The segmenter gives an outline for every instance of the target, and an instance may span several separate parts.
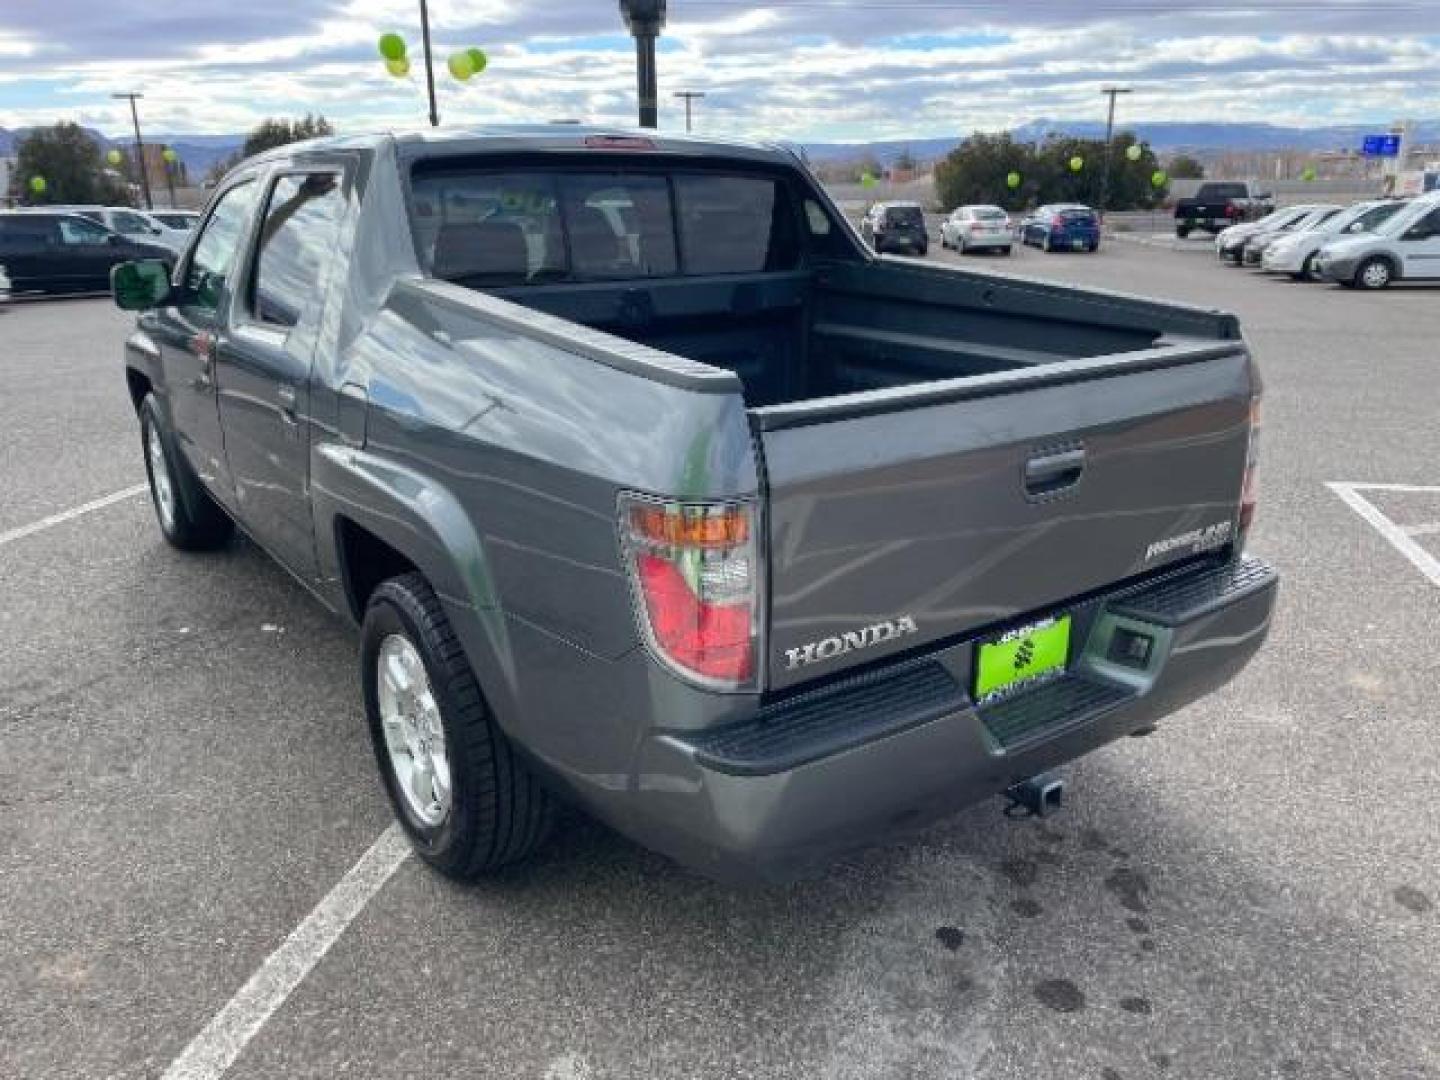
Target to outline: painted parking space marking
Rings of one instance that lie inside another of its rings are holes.
[[[1409,526],[1398,524],[1366,497],[1362,492],[1377,492],[1440,495],[1440,486],[1344,482],[1328,482],[1327,486],[1364,520],[1371,525],[1434,584],[1440,588],[1440,559],[1419,544],[1416,537],[1440,532],[1440,523],[1428,523]]]
[[[14,542],[133,497],[147,491],[147,485],[142,483],[110,494],[61,512],[46,517],[34,522],[0,533],[0,546]]]
[[[411,854],[411,846],[398,824],[393,824],[382,833],[358,861],[274,951],[163,1073],[162,1080],[219,1080],[259,1030],[282,1005]]]

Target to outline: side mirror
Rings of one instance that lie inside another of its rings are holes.
[[[148,310],[164,305],[170,296],[171,288],[168,270],[163,262],[156,260],[140,260],[120,263],[111,268],[111,291],[116,304],[121,310],[132,311]]]

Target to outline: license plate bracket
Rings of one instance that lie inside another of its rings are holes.
[[[992,639],[978,643],[975,648],[973,699],[981,703],[1009,696],[1027,687],[1060,676],[1068,664],[1071,640],[1072,614],[1064,613],[1013,628]]]

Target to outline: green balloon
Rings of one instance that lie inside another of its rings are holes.
[[[1157,188],[1164,187],[1168,180],[1168,174],[1163,170],[1157,170],[1152,173],[1151,180],[1152,185]]]
[[[397,61],[405,58],[407,49],[404,39],[396,33],[390,32],[382,35],[378,41],[378,49],[381,56],[388,61]]]
[[[861,175],[860,182],[862,188],[872,188],[876,186],[877,182],[876,177],[867,172]]]
[[[106,157],[107,162],[112,166],[119,166],[123,160],[123,154],[117,149],[112,148],[107,152]]]
[[[178,154],[173,148],[167,147],[162,150],[162,159],[168,164],[174,164],[178,159]]]
[[[47,186],[47,182],[45,178],[37,175],[32,177],[29,182],[30,190],[37,195],[45,193]]]
[[[1136,162],[1140,161],[1143,154],[1142,148],[1137,144],[1133,144],[1127,148],[1126,153],[1127,158],[1132,162]]]
[[[1006,180],[1007,186],[1011,189],[1018,189],[1022,182],[1022,178],[1019,172],[1012,171],[1007,175]]]
[[[480,74],[488,67],[488,57],[484,51],[473,46],[472,48],[465,50],[466,54],[470,59],[473,70],[471,74]]]
[[[397,59],[386,60],[385,65],[389,74],[395,77],[400,78],[406,77],[410,71],[410,63],[407,57],[401,57]]]
[[[460,81],[467,81],[475,72],[473,60],[466,51],[458,51],[451,54],[447,62],[448,69],[453,77]]]
[[[1078,173],[1084,168],[1084,160],[1082,156],[1077,155],[1071,157],[1068,164],[1071,171]]]
[[[1317,177],[1317,169],[1313,166],[1308,166],[1301,172],[1301,179],[1306,182],[1313,182]]]

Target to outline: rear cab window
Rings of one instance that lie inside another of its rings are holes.
[[[436,277],[476,288],[778,271],[797,268],[802,258],[802,232],[820,249],[836,234],[823,207],[808,199],[802,213],[794,203],[789,184],[773,175],[714,171],[555,169],[497,170],[422,161],[412,176],[412,220],[422,260]]]

